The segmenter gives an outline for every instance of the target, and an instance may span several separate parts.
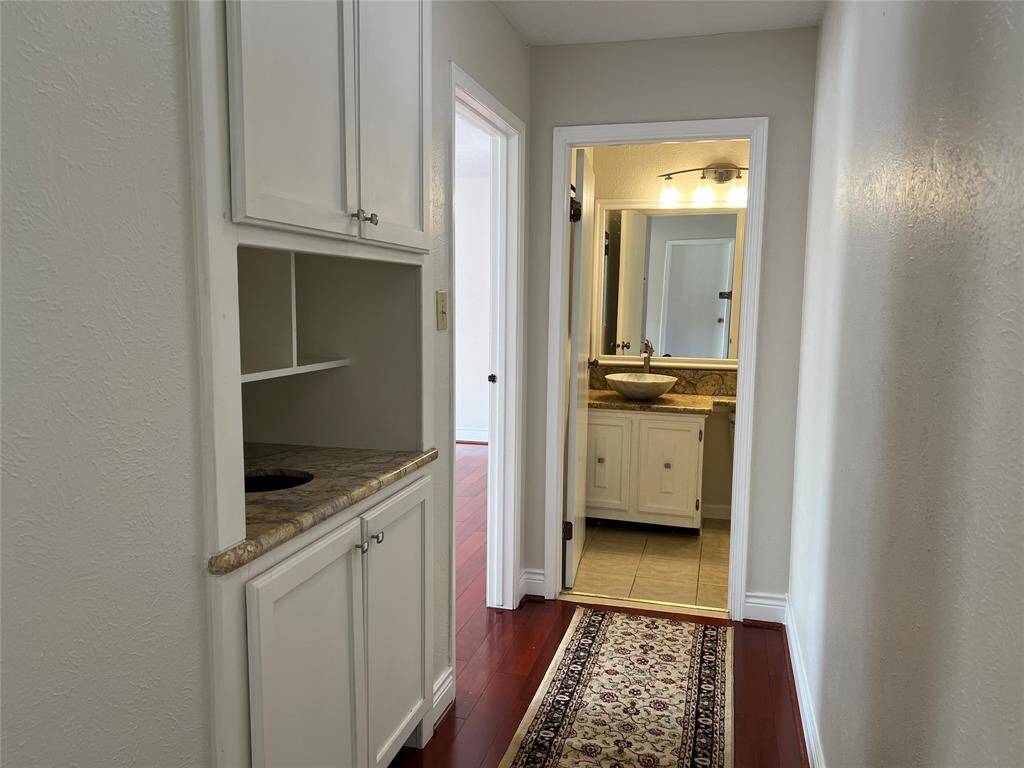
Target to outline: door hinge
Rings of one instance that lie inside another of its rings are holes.
[[[701,428],[699,431],[698,441],[701,442],[703,439],[703,431]]]
[[[700,509],[700,500],[699,497],[696,501],[695,505],[696,511],[699,511]]]
[[[568,541],[573,539],[573,523],[570,521],[563,521],[563,531],[562,529],[563,540]]]

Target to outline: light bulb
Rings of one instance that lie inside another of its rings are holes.
[[[715,194],[709,182],[706,178],[702,177],[697,186],[694,193],[694,203],[699,206],[709,206],[714,202]]]
[[[664,178],[662,188],[660,194],[660,203],[664,205],[672,205],[678,203],[680,199],[680,194],[673,179],[670,175],[669,177]]]
[[[741,182],[738,179],[733,181],[727,197],[729,203],[734,206],[739,207],[745,206],[747,202],[747,190],[746,185]]]

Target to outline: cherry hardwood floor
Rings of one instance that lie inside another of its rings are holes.
[[[499,763],[543,677],[578,604],[560,601],[526,602],[516,611],[501,611],[485,608],[486,506],[486,446],[458,444],[456,454],[456,702],[438,724],[434,736],[424,750],[403,749],[389,768],[492,768]],[[734,623],[734,752],[736,768],[787,768],[807,765],[784,632],[772,626]],[[652,611],[630,612],[723,625],[721,620],[665,614]]]

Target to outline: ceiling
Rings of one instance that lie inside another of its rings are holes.
[[[554,45],[651,39],[817,26],[821,19],[825,3],[811,0],[558,0],[497,0],[496,5],[529,45]]]

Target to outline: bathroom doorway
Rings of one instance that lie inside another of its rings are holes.
[[[708,610],[743,618],[754,367],[767,120],[745,119],[556,128],[553,164],[549,332],[545,579],[547,597],[657,603],[689,611]]]
[[[496,608],[515,609],[522,595],[519,574],[520,439],[522,416],[522,382],[520,378],[523,273],[522,242],[522,147],[524,124],[462,70],[452,65],[451,209],[451,292],[448,313],[451,322],[452,354],[453,513],[452,620],[457,634],[477,613]]]

